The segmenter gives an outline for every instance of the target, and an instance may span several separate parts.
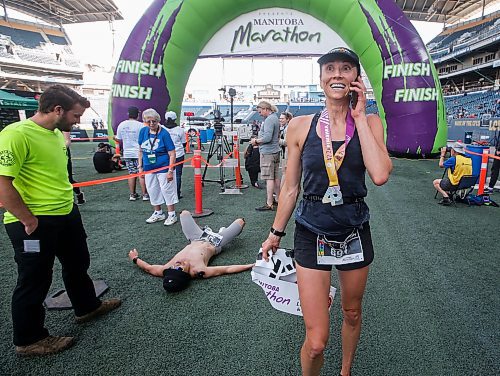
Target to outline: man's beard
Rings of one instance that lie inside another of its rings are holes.
[[[72,123],[71,125],[64,117],[60,119],[59,119],[56,124],[56,128],[62,131],[66,131],[67,132],[71,131],[72,127]]]

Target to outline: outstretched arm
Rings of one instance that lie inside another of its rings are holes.
[[[133,261],[135,258],[136,260],[136,265],[141,269],[151,275],[159,277],[163,277],[163,271],[168,267],[168,263],[164,265],[152,265],[141,259],[138,255],[138,250],[134,249],[130,251],[128,255],[129,259]]]
[[[203,278],[209,278],[227,274],[239,273],[244,271],[249,270],[255,265],[253,264],[248,264],[244,265],[235,265],[223,266],[219,266],[207,267],[204,271]]]

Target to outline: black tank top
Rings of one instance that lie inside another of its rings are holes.
[[[328,204],[324,204],[320,201],[313,201],[302,199],[299,204],[296,213],[296,221],[303,225],[311,231],[320,234],[335,236],[349,232],[354,228],[358,228],[369,219],[369,209],[365,202],[359,202],[337,206],[332,206]],[[303,177],[303,191],[305,195],[323,196],[328,188],[329,181],[324,162],[322,143],[321,138],[317,135],[316,128],[320,113],[314,116],[302,150],[301,160]],[[356,129],[353,136],[347,147],[343,163],[338,171],[339,183],[343,197],[355,198],[360,197],[366,197],[367,191],[365,180],[365,168],[358,134]],[[342,145],[344,141],[332,141],[334,153]]]

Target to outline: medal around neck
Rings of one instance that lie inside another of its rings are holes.
[[[337,186],[329,186],[322,200],[322,202],[326,204],[329,203],[333,206],[342,205],[343,203],[342,192],[341,194],[340,186],[336,185]]]

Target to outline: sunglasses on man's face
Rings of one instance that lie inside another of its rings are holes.
[[[146,121],[145,122],[145,123],[150,124],[154,124],[158,123],[158,120],[148,120]]]
[[[168,269],[180,270],[178,271],[184,271],[183,267],[181,266],[173,266]]]

